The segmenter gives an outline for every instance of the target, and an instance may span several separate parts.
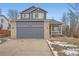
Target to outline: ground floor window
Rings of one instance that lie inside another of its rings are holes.
[[[59,31],[60,30],[60,26],[58,25],[52,25],[52,31]]]
[[[59,25],[55,24],[57,25],[53,24],[51,26],[51,35],[60,35],[61,33],[61,25]]]

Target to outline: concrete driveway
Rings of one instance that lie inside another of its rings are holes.
[[[24,39],[26,40],[22,39],[23,40],[11,40],[4,42],[6,43],[0,44],[0,55],[5,56],[3,55],[8,56],[51,56],[52,54],[49,47],[48,46],[48,45],[45,40],[39,39]]]

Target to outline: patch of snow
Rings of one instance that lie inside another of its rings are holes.
[[[52,41],[48,41],[49,44],[53,44],[65,47],[78,47],[75,45],[71,44],[67,44],[67,42],[66,42],[54,41],[50,42]]]
[[[55,48],[51,47],[50,43],[51,45],[52,43],[52,42],[48,40],[47,41],[48,43],[52,51],[55,56],[58,56],[58,52],[53,49]]]
[[[71,56],[78,56],[79,54],[79,50],[76,45],[70,44],[69,44],[66,42],[54,41],[50,42],[52,41],[47,40],[48,44],[49,44],[53,45],[51,44],[58,45],[64,47],[68,47],[68,48],[64,50],[63,48],[63,52],[66,54],[64,55]],[[55,49],[51,47],[52,50],[55,56],[58,56],[58,52],[53,50]]]
[[[76,45],[68,44],[59,44],[59,46],[70,47],[78,47]]]
[[[10,40],[9,38],[8,40]]]
[[[52,44],[52,42],[48,40],[47,39],[48,44]]]
[[[58,44],[67,44],[67,42],[63,42],[57,41],[53,41],[53,43]]]
[[[0,44],[2,42],[0,39]]]
[[[52,51],[53,50],[55,49],[51,47]]]
[[[75,50],[79,51],[79,49],[72,49]]]
[[[77,48],[67,48],[67,50],[73,49],[71,50],[79,51],[79,49]]]
[[[58,56],[58,52],[57,51],[53,51],[54,55],[57,56]]]
[[[68,50],[64,50],[64,53],[69,56],[78,56],[79,54],[79,52],[71,49],[66,49]]]

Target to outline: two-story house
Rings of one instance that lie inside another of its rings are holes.
[[[25,10],[20,13],[21,17],[20,19],[15,20],[11,21],[11,38],[15,38],[20,39],[24,38],[25,40],[25,38],[30,39],[36,38],[37,39],[49,39],[53,36],[63,35],[62,34],[62,23],[58,21],[51,19],[47,19],[47,14],[48,12],[41,8],[35,7],[33,6]]]

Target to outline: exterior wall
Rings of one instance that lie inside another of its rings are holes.
[[[45,40],[49,40],[50,39],[50,35],[49,31],[50,31],[49,27],[50,23],[49,21],[45,21],[44,24],[44,38]]]
[[[49,21],[44,21],[44,39],[46,40],[50,39],[49,29],[49,25],[50,25]],[[11,37],[12,39],[16,39],[16,22],[15,21],[11,21]]]
[[[21,19],[30,19],[30,14],[28,13],[22,13],[21,15]],[[26,14],[27,14],[27,15],[26,16]]]
[[[31,19],[33,19],[33,13],[36,13],[35,18],[36,19],[40,19],[45,20],[46,18],[46,12],[45,12],[41,10],[36,10],[32,12],[31,11],[32,17]],[[37,18],[39,17],[43,17],[44,18]],[[41,15],[38,14],[41,13]],[[44,16],[42,16],[42,15],[43,15]]]
[[[34,11],[29,13],[25,12],[21,14],[21,19],[25,19],[27,20],[30,19],[28,20],[36,19],[34,20],[40,19],[45,20],[46,18],[46,12],[45,12],[41,10],[36,10]],[[33,18],[33,13],[35,13],[35,18]],[[30,15],[28,16],[30,17],[26,18],[26,14]],[[41,15],[38,15],[38,13],[41,13]],[[44,18],[37,18],[39,17],[43,17]],[[42,15],[43,15],[44,16],[42,16]]]
[[[52,38],[50,32],[51,32],[50,29],[50,23],[51,25],[50,21],[44,21],[44,39],[47,40],[51,39]],[[16,40],[16,34],[17,36],[16,31],[17,31],[16,28],[16,21],[11,21],[11,38],[15,38]],[[62,31],[61,29],[61,33],[62,35]],[[61,26],[61,28],[62,28],[62,27]]]
[[[12,21],[10,22],[11,24],[11,38],[14,39],[16,38],[16,21]]]
[[[2,24],[2,29],[7,30],[9,26],[9,22],[4,16],[0,16],[0,26]],[[3,19],[3,24],[1,21],[1,19]]]
[[[16,27],[43,27],[44,24],[43,21],[17,21],[16,23]]]

